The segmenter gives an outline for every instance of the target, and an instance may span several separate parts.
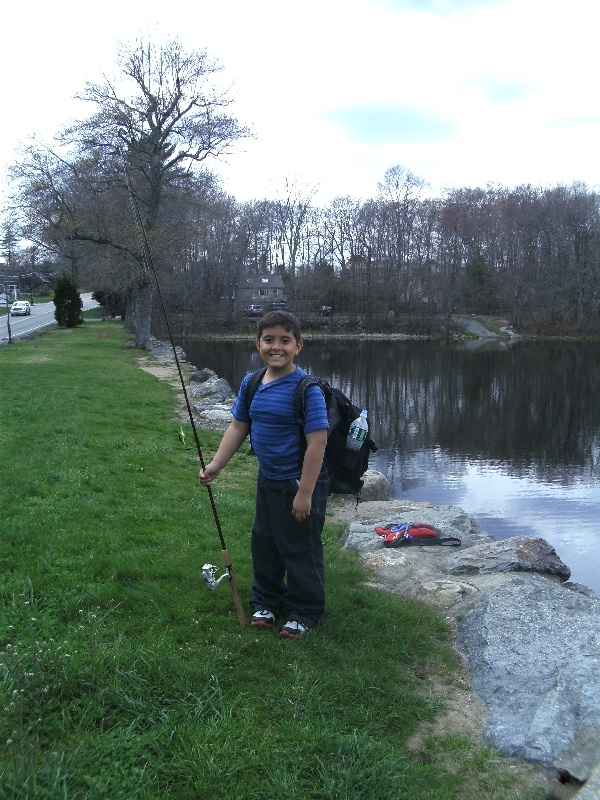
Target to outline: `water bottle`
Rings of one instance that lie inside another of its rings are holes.
[[[359,417],[351,424],[346,443],[348,448],[354,450],[359,450],[368,433],[367,410],[363,409]]]

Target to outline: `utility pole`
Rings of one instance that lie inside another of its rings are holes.
[[[30,251],[31,253],[31,268],[29,284],[30,292],[30,303],[32,307],[34,305],[33,296],[33,282],[35,266],[35,254],[36,256],[35,246],[32,246]]]
[[[13,344],[12,335],[10,320],[10,305],[8,296],[5,291],[4,295],[7,311],[7,324],[8,340],[8,344]]]

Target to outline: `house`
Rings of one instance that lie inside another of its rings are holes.
[[[269,303],[286,301],[283,279],[281,275],[268,273],[256,276],[242,280],[236,287],[234,302],[236,309],[240,311],[250,304],[261,304],[265,310]]]

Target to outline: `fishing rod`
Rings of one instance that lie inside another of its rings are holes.
[[[174,340],[157,272],[134,190],[125,157],[121,151],[121,158],[134,217],[140,238],[144,260],[149,271],[153,278],[173,353],[176,366],[183,393],[200,463],[203,470],[206,466],[197,429]],[[202,569],[202,577],[211,591],[215,590],[225,577],[229,580],[240,626],[245,626],[246,618],[236,582],[232,563],[226,545],[211,487],[207,485],[207,490],[220,543],[225,571],[217,580],[215,574],[217,567],[211,564],[205,564]],[[184,434],[180,431],[180,437]]]

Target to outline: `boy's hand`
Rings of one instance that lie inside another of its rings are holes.
[[[309,517],[311,510],[312,493],[307,493],[299,489],[294,499],[292,509],[292,514],[296,520],[301,521]]]
[[[202,486],[207,486],[217,477],[221,470],[218,466],[212,462],[206,465],[205,469],[200,471],[199,476],[199,481]]]
[[[249,432],[250,427],[248,423],[242,423],[234,419],[232,420],[224,434],[218,449],[212,460],[199,474],[199,481],[202,486],[208,486],[219,474],[239,448]]]

